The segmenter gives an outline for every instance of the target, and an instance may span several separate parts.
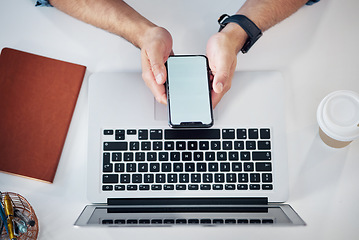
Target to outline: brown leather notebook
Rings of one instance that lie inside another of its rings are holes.
[[[62,151],[84,76],[87,67],[79,65],[32,54],[4,47],[0,56],[0,171],[45,181],[46,182],[53,182]]]

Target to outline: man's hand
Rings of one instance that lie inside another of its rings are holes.
[[[233,75],[236,67],[237,61],[237,54],[244,43],[247,37],[246,33],[239,27],[233,24],[228,24],[221,32],[217,33],[210,38],[207,44],[207,56],[209,61],[209,65],[212,72],[214,76],[212,84],[212,102],[213,108],[217,105],[226,92],[230,89]]]
[[[166,69],[164,64],[169,56],[172,52],[172,38],[170,34],[166,29],[158,27],[154,27],[146,31],[141,46],[142,77],[146,84],[150,89],[158,102],[165,104],[167,104],[167,100],[165,87],[163,84],[165,83],[167,76]]]

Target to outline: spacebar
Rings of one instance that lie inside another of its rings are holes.
[[[183,130],[165,129],[165,138],[166,140],[170,140],[183,139],[181,140],[190,139],[220,139],[220,129],[187,129]]]

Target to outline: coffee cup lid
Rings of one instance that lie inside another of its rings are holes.
[[[339,90],[331,93],[324,98],[319,105],[317,111],[317,117],[318,123],[323,132],[330,137],[339,141],[351,141],[359,137],[359,94],[355,92],[346,90]]]

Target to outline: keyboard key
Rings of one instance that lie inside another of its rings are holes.
[[[133,156],[133,152],[125,152],[124,155],[124,161],[133,161],[134,160]]]
[[[213,174],[211,173],[206,173],[204,174],[203,175],[203,183],[212,183],[213,181]]]
[[[189,174],[179,174],[179,182],[182,183],[188,183],[189,181]]]
[[[156,176],[156,183],[165,183],[165,174],[156,174],[155,178]]]
[[[248,174],[246,173],[239,173],[238,176],[238,182],[248,182]]]
[[[168,152],[160,152],[158,156],[160,162],[161,161],[168,161],[169,157],[168,156]]]
[[[237,139],[246,139],[247,137],[247,130],[245,129],[237,129]]]
[[[197,161],[203,161],[204,157],[203,156],[203,152],[194,152],[194,160]]]
[[[115,166],[114,171],[117,172],[124,172],[125,169],[124,166],[126,164],[122,163],[116,163]]]
[[[260,129],[260,138],[263,139],[270,139],[270,129]]]
[[[225,181],[224,178],[224,174],[222,173],[216,173],[214,176],[214,181],[217,183],[223,183]]]
[[[128,143],[126,142],[104,142],[103,149],[105,151],[127,151],[128,149]]]
[[[233,146],[232,141],[223,141],[222,144],[222,149],[225,150],[232,150],[232,144]]]
[[[153,140],[159,140],[163,138],[163,134],[162,129],[151,129],[150,132],[150,139]]]
[[[194,172],[195,170],[195,164],[193,163],[185,163],[185,172]]]
[[[137,185],[127,185],[127,190],[130,191],[136,191],[137,189]]]
[[[145,161],[145,153],[143,152],[136,152],[135,155],[135,161]]]
[[[250,176],[250,182],[253,182],[251,183],[256,182],[254,183],[260,182],[260,174],[256,173],[251,173]]]
[[[180,159],[180,153],[178,152],[171,152],[170,155],[170,160],[173,161],[179,161]]]
[[[111,185],[103,185],[102,188],[103,191],[112,191],[113,190],[113,186]]]
[[[208,171],[211,172],[218,172],[219,169],[218,164],[219,163],[209,163],[208,167]]]
[[[144,129],[140,129],[138,132],[138,140],[147,140],[148,138],[148,130]]]
[[[160,167],[159,163],[150,163],[150,172],[159,172],[160,171]]]
[[[137,130],[135,129],[129,129],[126,131],[127,135],[136,135],[137,134]]]
[[[123,183],[130,183],[130,174],[121,174],[120,177],[120,182]]]
[[[144,174],[144,183],[153,183],[154,181],[154,175],[152,174]]]
[[[165,190],[174,190],[174,185],[170,184],[165,184],[163,188]]]
[[[226,182],[228,183],[232,183],[237,181],[236,174],[234,173],[227,173],[226,176]]]
[[[106,130],[105,129],[103,134],[106,135],[113,135],[114,133],[114,131],[109,129]]]
[[[126,171],[129,172],[136,172],[136,163],[127,163],[126,166]]]
[[[191,161],[192,159],[192,153],[190,152],[182,152],[182,161]]]
[[[177,183],[177,174],[167,174],[167,182],[170,183]]]
[[[239,156],[238,152],[230,152],[228,153],[229,157],[229,160],[232,161],[238,161],[239,160]]]
[[[262,190],[273,190],[273,185],[271,184],[263,184],[262,186]]]
[[[151,190],[155,191],[159,191],[162,190],[162,185],[151,185]]]
[[[248,131],[249,139],[258,139],[258,129],[249,129]]]
[[[270,150],[271,148],[271,146],[270,141],[258,141],[258,150]]]
[[[198,144],[196,141],[188,141],[188,144],[187,149],[190,150],[197,150]]]
[[[153,148],[152,149],[156,151],[158,151],[162,150],[163,146],[162,147],[162,142],[158,141],[154,141],[153,144]]]
[[[256,171],[261,172],[267,172],[272,171],[272,167],[271,163],[267,163],[257,162],[256,165]]]
[[[220,171],[223,172],[229,172],[230,170],[230,163],[220,163]]]
[[[199,188],[200,187],[196,184],[189,184],[188,186],[188,190],[198,190]]]
[[[139,185],[139,190],[141,191],[145,191],[150,190],[150,186],[148,185]]]
[[[151,142],[147,141],[143,141],[145,142],[141,142],[141,150],[146,151],[152,150],[151,149]]]
[[[105,174],[103,175],[103,179],[102,183],[118,183],[118,174]]]
[[[215,159],[215,152],[206,152],[205,155],[205,160],[208,161],[214,161]]]
[[[171,129],[166,129],[165,132],[165,139],[168,140],[178,140],[197,139],[220,139],[220,129],[195,129],[191,130],[183,129],[179,130]]]
[[[255,150],[256,148],[256,142],[254,141],[246,141],[246,150]]]
[[[177,143],[176,141],[176,150],[185,150],[186,148],[186,142],[182,141],[178,141]]]
[[[217,160],[220,161],[226,161],[227,159],[227,152],[217,152]]]
[[[222,132],[222,138],[225,139],[235,139],[235,129],[223,129]]]
[[[202,150],[209,150],[209,141],[200,141],[199,144],[199,149]]]
[[[115,185],[115,191],[124,191],[126,189],[125,185]]]
[[[201,190],[211,190],[211,185],[209,184],[201,184],[200,187]]]
[[[244,164],[243,162],[243,170],[245,171],[249,171],[250,172],[254,171],[254,164],[251,162],[247,163],[249,162],[245,162]]]
[[[236,188],[235,184],[225,184],[225,190],[235,190]]]
[[[138,171],[141,172],[148,172],[148,164],[146,163],[139,163],[138,166]]]
[[[193,174],[191,174],[191,183],[200,183],[201,181],[201,174],[195,173]]]
[[[213,186],[213,190],[223,190],[223,185],[221,184],[214,184]]]
[[[271,152],[267,151],[265,152],[252,152],[252,159],[255,160],[271,160]]]
[[[238,172],[242,171],[242,164],[241,163],[237,163],[233,162],[232,165],[232,171],[234,172]]]
[[[258,184],[250,184],[249,187],[250,190],[260,190],[260,185]]]
[[[237,150],[244,150],[244,141],[234,141],[234,149]]]
[[[157,153],[155,152],[147,152],[147,161],[157,161]]]
[[[221,141],[211,141],[211,150],[220,150],[221,147],[220,142]]]
[[[183,163],[174,163],[173,166],[174,172],[183,172]]]
[[[171,163],[162,163],[161,166],[161,171],[164,172],[171,172],[172,171],[172,167]]]
[[[132,177],[132,183],[142,183],[142,175],[140,174],[133,174]]]
[[[262,173],[262,182],[268,183],[272,182],[272,174],[270,173]]]
[[[125,130],[121,129],[117,129],[119,130],[115,130],[115,139],[118,140],[125,140]]]
[[[177,184],[176,186],[176,190],[186,190],[186,185],[184,184]]]
[[[238,190],[248,190],[248,185],[246,184],[238,184],[237,187]]]
[[[165,150],[174,150],[174,142],[172,141],[166,141],[164,145],[165,145]]]
[[[197,172],[206,172],[207,171],[207,167],[206,163],[197,163],[196,168],[197,168]]]
[[[240,152],[240,159],[243,161],[250,160],[250,152],[246,152],[242,151],[244,152]]]

